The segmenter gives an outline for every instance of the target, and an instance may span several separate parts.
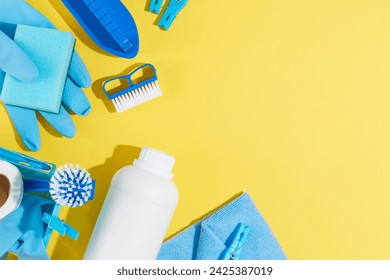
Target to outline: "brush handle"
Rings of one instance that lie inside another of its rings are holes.
[[[147,67],[151,67],[153,71],[154,77],[157,77],[156,72],[156,71],[155,67],[151,64],[147,63],[149,64],[145,64],[138,66],[140,67],[135,68],[134,70],[127,75],[127,78],[130,83],[130,85],[134,85],[133,81],[132,80],[132,76],[137,72],[142,69]]]
[[[45,179],[32,179],[26,178],[24,179],[23,180],[23,191],[26,192],[40,192],[38,193],[48,192],[50,187],[50,181]]]
[[[144,64],[143,64],[136,68],[127,75],[119,76],[111,78],[107,80],[103,83],[102,88],[106,95],[109,99],[112,99],[120,95],[124,92],[128,92],[128,89],[119,92],[114,94],[110,94],[106,88],[107,84],[113,81],[117,80],[124,79],[128,81],[131,88],[136,86],[132,80],[132,76],[137,72],[144,68],[149,67],[151,67],[153,71],[153,78],[145,81],[139,84],[139,86],[141,86],[146,83],[149,83],[152,79],[153,81],[157,79],[156,69],[152,64],[148,63]]]

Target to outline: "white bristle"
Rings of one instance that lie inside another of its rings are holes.
[[[114,107],[117,112],[122,112],[129,109],[153,99],[157,97],[162,95],[162,92],[156,80],[153,83],[147,84],[143,86],[113,99],[112,100]]]

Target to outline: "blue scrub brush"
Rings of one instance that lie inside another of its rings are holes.
[[[50,186],[49,191],[53,200],[57,203],[64,206],[72,207],[72,208],[84,205],[88,201],[93,199],[95,183],[88,172],[84,169],[77,165],[69,164],[65,164],[57,169],[50,181]]]
[[[135,69],[129,74],[124,76],[120,76],[108,79],[103,83],[102,88],[105,93],[107,97],[114,105],[115,109],[118,113],[127,110],[144,103],[148,101],[156,98],[162,96],[162,92],[158,84],[157,79],[156,69],[153,65],[148,63],[149,64],[143,64]],[[118,91],[113,92],[109,92],[107,88],[109,87],[110,83],[114,83],[119,81],[120,83],[121,81],[128,85],[127,87]],[[133,76],[134,75],[145,70],[151,70],[152,76],[147,78],[145,76],[141,77],[141,81],[137,83]]]

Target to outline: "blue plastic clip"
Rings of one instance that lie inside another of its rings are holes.
[[[233,240],[226,250],[222,256],[221,260],[236,260],[240,259],[242,247],[243,247],[250,231],[250,227],[241,223],[236,227],[238,227],[234,236]]]
[[[188,0],[169,0],[170,2],[163,15],[159,21],[158,26],[163,28],[164,30],[168,30],[174,20],[179,12],[185,7],[188,2]]]
[[[46,213],[43,214],[42,221],[45,222],[48,226],[48,228],[56,230],[61,236],[67,235],[71,237],[72,239],[77,240],[79,234],[80,233],[67,224],[62,220],[59,218],[55,216],[50,215]]]
[[[153,12],[157,14],[159,13],[162,6],[163,1],[161,0],[151,0],[150,3],[149,8],[149,12]]]

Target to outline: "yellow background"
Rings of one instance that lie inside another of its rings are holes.
[[[112,176],[119,168],[132,162],[142,146],[151,146],[175,156],[177,160],[174,171],[180,194],[180,201],[166,236],[171,235],[242,191],[249,193],[270,226],[289,259],[390,259],[390,193],[389,188],[390,148],[390,1],[381,0],[339,0],[317,1],[262,0],[222,1],[190,0],[168,31],[162,31],[155,24],[157,16],[146,11],[147,1],[123,0],[137,22],[140,38],[140,51],[137,57],[130,60],[109,56],[99,51],[86,36],[59,0],[44,1],[30,0],[31,4],[49,18],[59,29],[74,32],[78,39],[76,47],[89,69],[95,85],[85,91],[92,105],[92,113],[86,117],[72,116],[78,131],[74,139],[67,139],[41,126],[42,148],[37,154],[24,151],[10,123],[4,108],[0,108],[0,137],[4,147],[61,165],[68,162],[77,163],[88,169],[97,181],[96,200],[78,209],[63,209],[61,215],[81,232],[78,241],[54,234],[49,252],[54,259],[81,259]],[[156,67],[163,96],[121,114],[111,113],[100,89],[101,82],[110,77],[126,73],[139,63],[153,63]]]

